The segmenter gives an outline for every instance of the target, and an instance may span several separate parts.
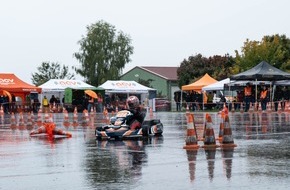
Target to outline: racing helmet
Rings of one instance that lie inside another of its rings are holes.
[[[127,104],[129,109],[133,109],[138,107],[139,105],[139,99],[135,96],[129,96],[127,99]]]

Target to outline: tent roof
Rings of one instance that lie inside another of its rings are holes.
[[[213,83],[202,88],[203,91],[220,90],[223,90],[224,88],[224,84],[226,84],[230,82],[230,78],[225,78],[227,79],[224,79],[220,81]]]
[[[40,93],[41,92],[41,88],[35,86],[27,83],[18,78],[15,74],[9,73],[0,73],[0,89],[2,90],[6,90],[9,92],[36,92]]]
[[[263,61],[254,67],[244,72],[234,75],[229,78],[232,80],[257,80],[264,81],[269,80],[267,81],[283,80],[290,79],[290,73],[280,70],[275,67],[264,61]]]
[[[191,84],[182,86],[182,90],[189,91],[189,90],[200,91],[202,90],[202,87],[206,86],[213,83],[217,82],[217,80],[216,80],[210,76],[206,73],[202,78]]]
[[[75,80],[57,79],[50,79],[50,80],[43,84],[38,87],[41,87],[43,91],[43,92],[50,91],[65,91],[66,88],[79,89],[87,89],[96,90],[97,88],[97,87],[90,85],[80,80]]]
[[[135,81],[131,81],[117,80],[116,81],[112,80],[107,80],[106,82],[99,86],[100,87],[105,89],[107,91],[105,92],[114,93],[148,93],[148,91],[156,91],[156,89],[151,88],[144,86],[140,84]]]

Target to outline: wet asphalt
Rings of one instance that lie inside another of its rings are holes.
[[[154,117],[160,119],[164,126],[164,131],[162,137],[152,137],[139,140],[113,141],[97,141],[94,134],[95,127],[103,125],[103,115],[97,115],[89,126],[82,126],[82,114],[78,118],[79,126],[72,126],[74,115],[70,115],[71,126],[64,127],[62,114],[54,114],[53,118],[58,127],[73,134],[71,138],[64,138],[57,136],[52,139],[46,136],[30,137],[29,132],[38,126],[29,127],[25,124],[21,126],[10,127],[10,117],[6,116],[0,123],[0,190],[35,189],[141,189],[225,189],[288,189],[290,185],[290,113],[230,113],[229,117],[232,136],[237,147],[229,149],[222,148],[208,149],[202,148],[204,141],[198,141],[199,149],[195,150],[184,150],[185,140],[187,136],[187,121],[184,112],[155,112]],[[194,117],[198,136],[202,138],[205,121],[205,112],[195,112]],[[219,135],[221,117],[216,113],[209,113],[212,118],[215,137]],[[220,144],[217,139],[216,144]]]

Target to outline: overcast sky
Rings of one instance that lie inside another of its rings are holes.
[[[136,66],[179,66],[182,61],[190,56],[200,53],[204,56],[223,55],[227,53],[233,56],[235,50],[240,51],[246,39],[260,41],[264,35],[283,34],[290,38],[290,10],[290,0],[178,0],[62,0],[1,0],[0,13],[1,28],[0,33],[1,73],[13,73],[26,82],[31,84],[31,74],[37,71],[37,67],[43,62],[56,62],[69,66],[79,64],[72,54],[80,50],[77,43],[86,32],[86,26],[101,20],[107,22],[116,27],[116,29],[130,35],[134,49],[134,53],[131,57],[132,61],[125,66],[124,73]]]

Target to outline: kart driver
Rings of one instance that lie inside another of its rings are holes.
[[[131,130],[133,130],[141,128],[141,126],[144,120],[146,113],[139,104],[139,99],[135,96],[129,96],[126,101],[128,110],[129,111],[133,114],[128,120],[127,123]]]

